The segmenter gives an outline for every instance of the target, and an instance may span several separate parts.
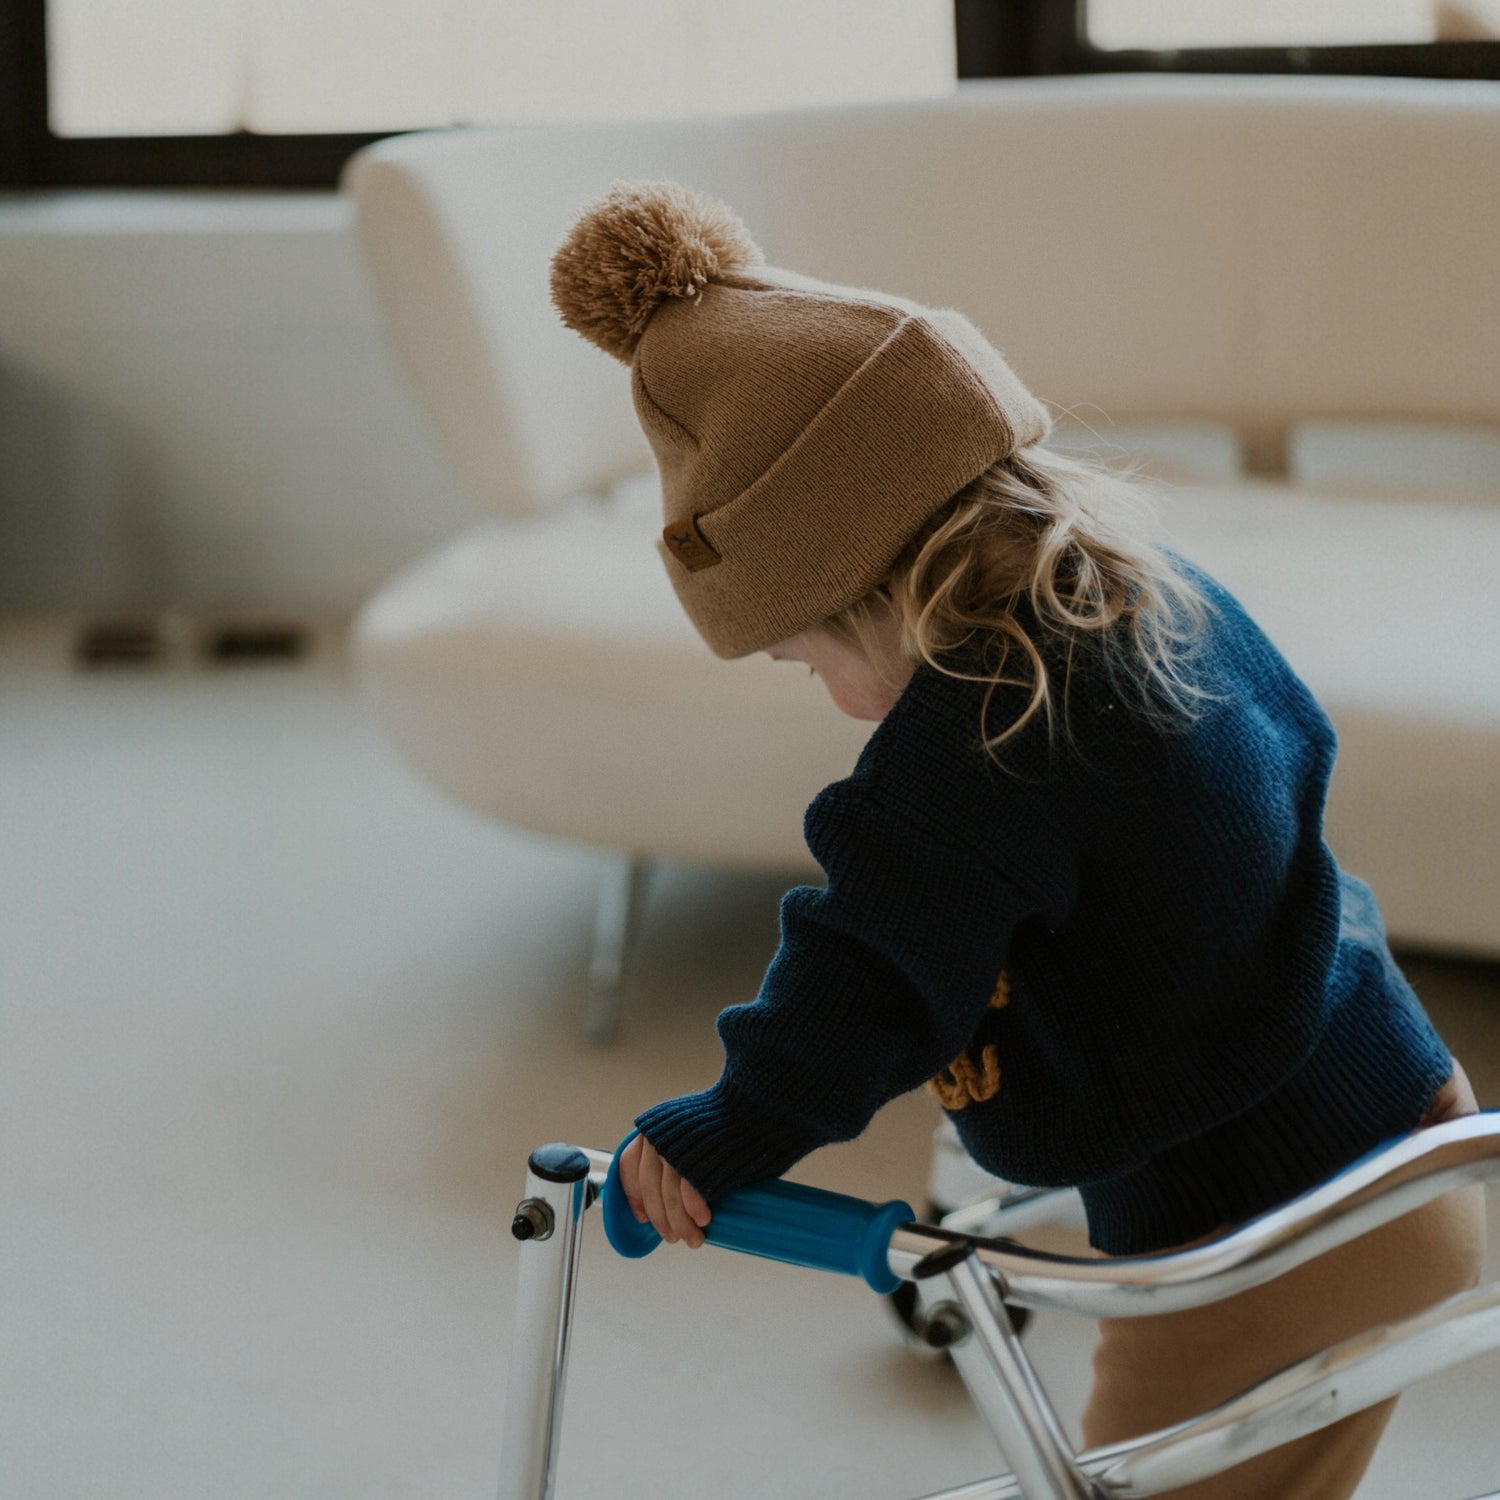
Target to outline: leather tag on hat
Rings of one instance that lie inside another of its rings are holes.
[[[722,559],[699,530],[696,516],[689,517],[669,523],[663,530],[663,540],[676,558],[690,571],[698,571],[720,563]]]

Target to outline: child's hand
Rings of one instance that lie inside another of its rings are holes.
[[[711,1217],[709,1206],[698,1190],[661,1157],[646,1139],[638,1133],[620,1155],[619,1181],[639,1222],[649,1220],[667,1242],[675,1243],[681,1240],[694,1249],[705,1241],[701,1226],[707,1226]]]

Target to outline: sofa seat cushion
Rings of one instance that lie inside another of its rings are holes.
[[[758,655],[728,663],[713,656],[681,610],[652,541],[660,528],[660,494],[654,474],[620,485],[605,502],[586,497],[532,521],[488,521],[398,575],[362,609],[353,633],[354,663],[367,699],[406,762],[459,801],[516,826],[663,857],[749,867],[818,870],[802,839],[802,810],[822,786],[847,773],[872,727],[839,714],[803,666]]]
[[[1161,491],[1161,514],[1168,536],[1240,598],[1331,713],[1351,709],[1484,728],[1500,736],[1500,504],[1421,496],[1360,496],[1311,493],[1286,484],[1249,480],[1231,486],[1179,487]]]
[[[459,800],[515,825],[665,857],[754,866],[814,869],[801,837],[801,811],[820,787],[848,772],[871,728],[834,711],[822,687],[796,663],[715,659],[682,615],[653,544],[661,509],[653,474],[535,520],[486,523],[395,578],[362,612],[355,635],[356,663],[370,701],[406,760]],[[1255,481],[1160,488],[1164,535],[1239,596],[1324,704],[1341,736],[1327,825],[1338,857],[1379,892],[1393,937],[1469,951],[1500,943],[1500,506],[1429,499],[1315,495],[1281,482]]]
[[[1492,425],[1427,421],[1417,422],[1311,419],[1292,424],[1287,436],[1287,466],[1292,477],[1307,488],[1366,496],[1387,493],[1403,495],[1443,492],[1450,498],[1500,504],[1500,429]]]
[[[1478,496],[1324,494],[1262,480],[1231,486],[1165,490],[1160,510],[1170,539],[1238,596],[1318,697],[1336,726],[1340,743],[1326,816],[1327,839],[1342,863],[1377,890],[1393,941],[1479,956],[1500,957],[1500,506]]]

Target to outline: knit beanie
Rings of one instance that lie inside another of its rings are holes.
[[[883,582],[901,550],[936,510],[992,463],[1048,435],[1051,417],[998,352],[962,313],[863,288],[831,284],[769,265],[732,209],[675,182],[616,180],[605,198],[586,208],[551,258],[550,293],[564,324],[629,366],[634,407],[659,467],[666,525],[657,544],[680,602],[712,652],[724,660],[746,656],[822,622]]]

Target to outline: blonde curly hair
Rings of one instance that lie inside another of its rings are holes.
[[[952,676],[987,683],[980,733],[986,752],[999,763],[997,749],[1041,712],[1053,736],[1078,649],[1093,645],[1118,694],[1158,724],[1191,722],[1209,691],[1190,676],[1189,664],[1212,605],[1167,551],[1149,536],[1155,520],[1149,485],[1136,465],[1118,468],[1032,444],[991,465],[943,505],[901,551],[884,583],[822,623],[822,628],[866,657],[889,686],[900,686],[921,661]],[[997,687],[1018,686],[1029,695],[1024,710],[996,734],[989,732],[989,705]],[[980,674],[958,670],[944,655],[976,637],[993,647],[984,657],[994,669]]]

